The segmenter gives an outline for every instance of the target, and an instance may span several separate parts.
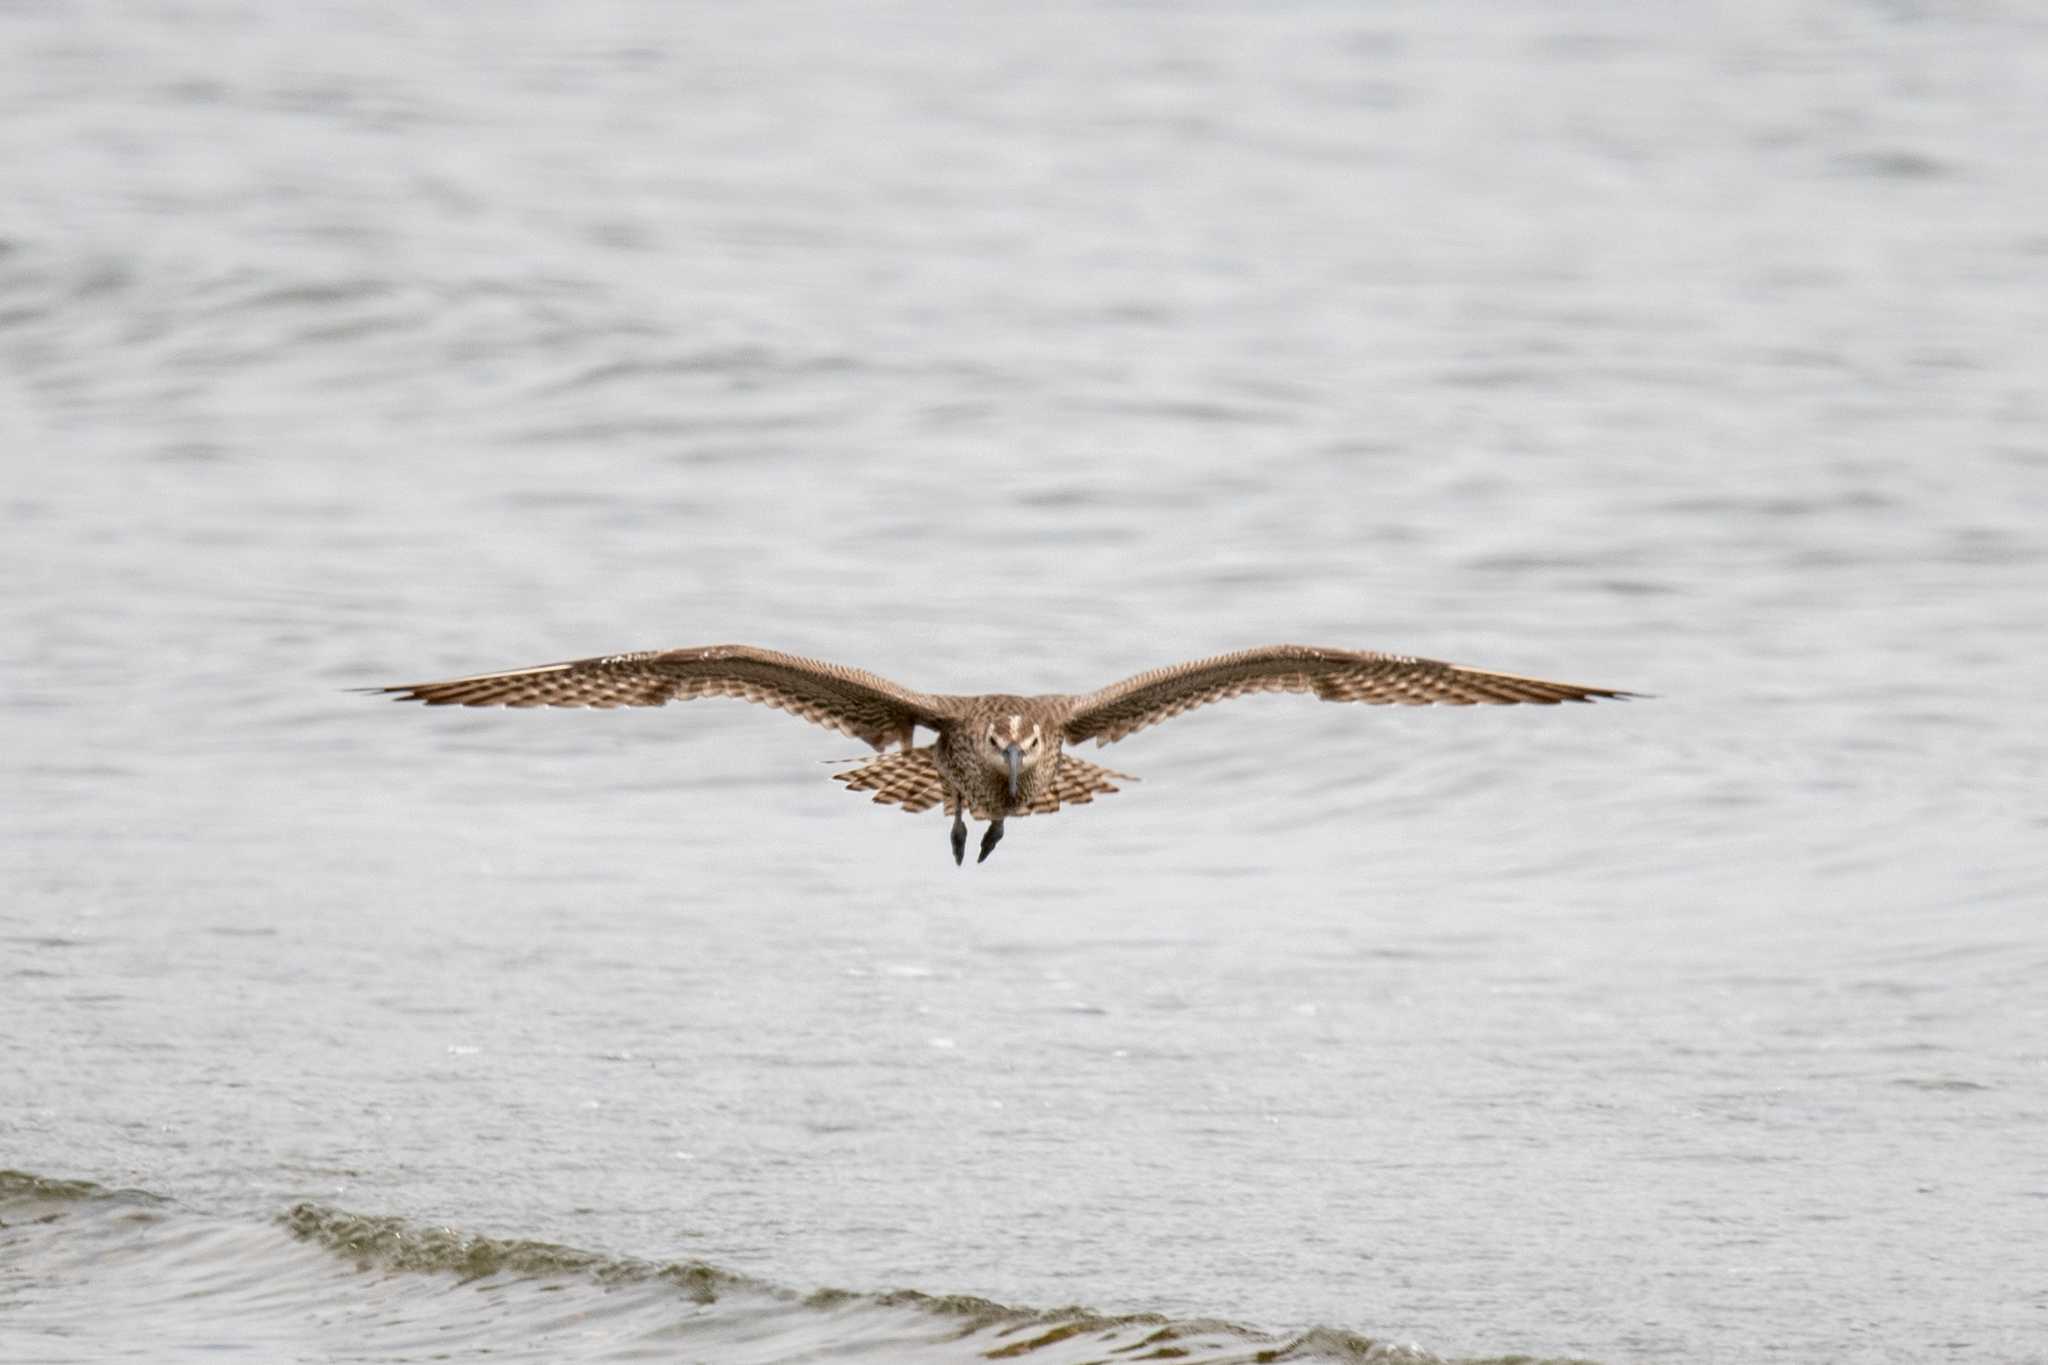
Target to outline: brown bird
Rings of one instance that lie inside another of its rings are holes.
[[[879,752],[895,741],[903,748],[835,776],[853,789],[916,813],[941,804],[952,819],[949,841],[957,864],[964,860],[968,816],[988,822],[976,861],[985,861],[1003,836],[1006,817],[1051,812],[1118,790],[1112,779],[1136,780],[1065,754],[1064,746],[1092,739],[1104,745],[1209,702],[1260,692],[1312,693],[1323,700],[1405,705],[1550,704],[1636,696],[1625,691],[1535,679],[1413,657],[1290,645],[1260,647],[1151,670],[1087,694],[1038,696],[925,694],[865,671],[742,644],[621,654],[441,681],[365,689],[431,705],[596,707],[651,706],[709,696],[728,696],[765,704],[867,742]],[[913,741],[919,727],[935,732],[935,742],[919,747]]]

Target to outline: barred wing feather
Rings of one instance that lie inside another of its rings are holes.
[[[731,697],[767,705],[864,741],[878,749],[906,736],[913,724],[934,727],[941,717],[939,701],[866,671],[744,645],[724,645],[614,655],[440,681],[370,689],[431,705],[588,707],[649,706],[713,696]]]
[[[1440,661],[1388,654],[1277,644],[1151,670],[1076,699],[1064,729],[1069,743],[1092,739],[1104,745],[1205,704],[1260,692],[1312,693],[1323,700],[1403,705],[1550,704],[1630,697],[1629,692],[1485,671]]]

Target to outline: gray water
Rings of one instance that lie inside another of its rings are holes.
[[[1609,1362],[2048,1361],[2048,725],[2048,384],[2048,24],[2025,4],[758,5],[51,4],[0,10],[0,1168],[0,1327],[0,1359],[559,1360],[1036,1359],[1575,1356]],[[1089,756],[1143,779],[1086,808],[1019,822],[989,864],[954,868],[942,819],[869,806],[828,779],[859,744],[735,702],[624,712],[427,712],[344,690],[631,649],[734,640],[858,664],[931,691],[1079,691],[1170,660],[1273,640],[1391,649],[1656,695],[1597,707],[1379,710],[1268,696],[1208,709]]]

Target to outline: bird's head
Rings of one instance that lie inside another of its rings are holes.
[[[995,716],[987,721],[978,748],[983,762],[1005,777],[1011,801],[1018,800],[1024,775],[1034,770],[1053,746],[1047,744],[1041,725],[1019,714]]]

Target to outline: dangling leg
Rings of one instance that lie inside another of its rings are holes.
[[[953,810],[953,822],[951,828],[951,846],[956,865],[961,865],[964,861],[964,853],[967,835],[967,827],[962,814],[966,803],[955,794],[949,802]]]
[[[1004,835],[1004,819],[999,815],[988,825],[981,842],[977,863],[985,862]]]

